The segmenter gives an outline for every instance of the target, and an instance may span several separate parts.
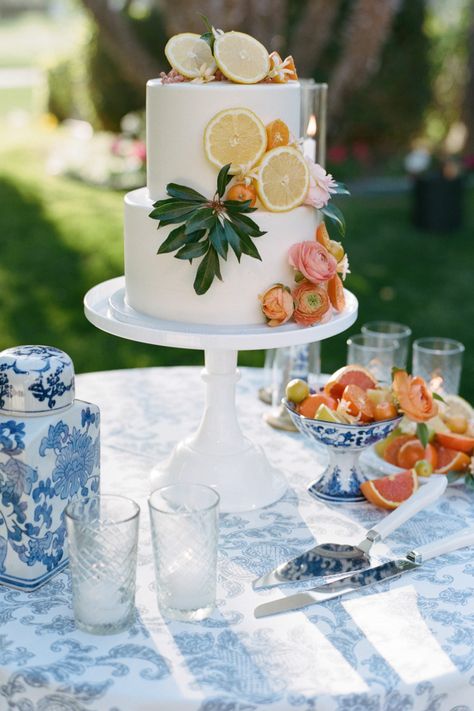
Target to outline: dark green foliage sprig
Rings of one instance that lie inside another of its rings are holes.
[[[345,219],[341,210],[331,201],[324,207],[320,209],[324,216],[334,223],[341,237],[345,237],[346,227]],[[332,193],[336,195],[350,195],[349,191],[343,183],[335,181],[335,188],[332,189]]]
[[[222,199],[232,176],[228,173],[232,164],[227,164],[219,172],[217,180],[217,189],[211,200],[189,187],[172,183],[166,186],[168,198],[155,202],[150,217],[158,222],[158,228],[171,225],[177,225],[168,235],[158,249],[158,254],[176,252],[175,258],[189,260],[191,264],[194,259],[201,258],[193,284],[196,294],[200,295],[207,292],[216,276],[221,281],[220,258],[227,260],[229,246],[239,262],[243,254],[262,260],[253,240],[265,234],[248,215],[256,210],[250,206],[250,201],[242,202]]]

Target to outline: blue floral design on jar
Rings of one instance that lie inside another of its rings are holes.
[[[79,490],[85,486],[87,481],[92,474],[95,460],[95,454],[92,439],[89,435],[73,428],[72,432],[67,445],[63,447],[56,461],[56,465],[52,474],[52,479],[55,483],[54,488],[56,493],[60,495],[61,499],[65,499],[76,494]]]
[[[9,420],[5,422],[0,422],[0,451],[6,454],[13,456],[19,454],[25,447],[24,441],[25,433],[25,423],[13,420]]]

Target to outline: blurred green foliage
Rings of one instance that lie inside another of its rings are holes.
[[[63,349],[72,355],[78,372],[143,366],[202,363],[202,352],[149,346],[111,336],[93,327],[83,316],[82,297],[94,284],[123,274],[122,194],[57,177],[44,176],[42,152],[48,143],[48,135],[39,135],[34,147],[21,131],[17,146],[0,150],[0,209],[2,216],[2,247],[0,265],[0,349],[23,343],[46,343]],[[410,217],[411,206],[409,195],[353,196],[342,204],[349,225],[345,242],[353,271],[346,283],[359,299],[359,319],[349,332],[356,333],[365,321],[380,319],[401,321],[412,327],[414,337],[445,336],[461,340],[466,346],[462,393],[474,402],[474,301],[472,297],[472,264],[474,260],[474,195],[471,188],[466,204],[467,212],[464,228],[452,233],[421,232],[413,227]],[[345,362],[347,332],[322,343],[322,368],[329,373]],[[263,364],[263,352],[249,351],[240,353],[241,365],[259,365]]]
[[[341,119],[334,128],[329,128],[330,133],[329,140],[349,145],[360,141],[381,157],[406,149],[412,139],[418,135],[422,128],[426,110],[432,98],[431,80],[429,59],[430,41],[423,29],[426,16],[426,3],[422,0],[405,0],[396,16],[393,30],[384,49],[379,70],[368,85],[362,91],[354,93],[348,101]]]

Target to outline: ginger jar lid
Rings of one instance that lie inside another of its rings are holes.
[[[0,352],[0,413],[17,412],[35,414],[44,414],[59,410],[69,406],[74,402],[74,368],[71,358],[64,352],[54,347],[37,345],[26,345],[10,348]]]

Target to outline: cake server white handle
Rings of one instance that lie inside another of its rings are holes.
[[[444,475],[432,475],[427,483],[419,487],[416,492],[391,513],[374,525],[369,533],[372,540],[382,540],[392,532],[398,528],[417,513],[437,500],[445,491],[447,484],[447,477]]]
[[[470,527],[443,539],[426,544],[415,549],[408,554],[407,557],[417,563],[421,563],[434,557],[442,555],[469,546],[474,545],[474,527]]]

